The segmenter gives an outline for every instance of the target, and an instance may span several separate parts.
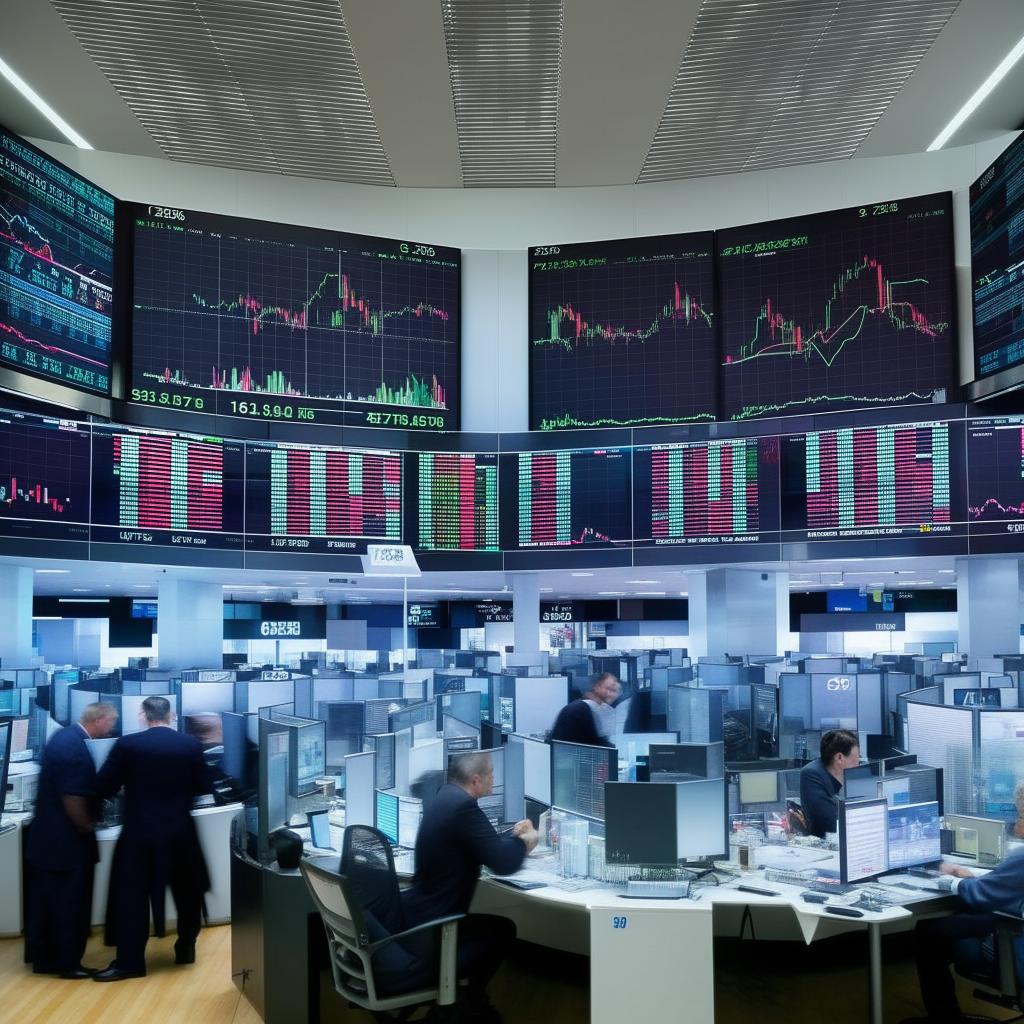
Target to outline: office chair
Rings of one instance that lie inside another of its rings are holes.
[[[974,988],[974,997],[1005,1009],[1024,1011],[1024,985],[1017,977],[1014,940],[1024,936],[1024,918],[997,911],[995,936],[997,977],[993,979],[990,975],[957,970],[958,975],[982,987]],[[1024,1020],[1024,1012],[1015,1017],[1005,1019],[1001,1024]]]
[[[354,893],[349,879],[316,860],[303,859],[300,870],[325,927],[334,989],[350,1003],[369,1011],[380,1021],[402,1020],[414,1008],[426,1003],[437,1003],[440,1019],[454,1018],[454,1007],[458,987],[456,971],[457,921],[466,915],[452,915],[389,935],[369,912],[365,913]],[[433,936],[440,929],[440,956],[435,958]]]

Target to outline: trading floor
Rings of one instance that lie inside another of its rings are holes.
[[[1024,5],[1016,0],[636,0],[232,0],[161,3],[7,0],[0,7],[0,1024],[314,1024],[349,1019],[460,1024],[786,1021],[961,1024],[1024,1012]]]

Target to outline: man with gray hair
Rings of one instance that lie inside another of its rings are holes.
[[[424,812],[416,840],[416,869],[413,886],[402,899],[408,927],[451,914],[467,913],[483,864],[498,874],[508,875],[518,870],[539,839],[530,820],[518,821],[507,836],[499,836],[476,802],[494,790],[494,768],[489,752],[474,752],[451,758],[448,780]],[[485,989],[488,982],[499,967],[515,937],[515,924],[504,918],[488,915],[471,915],[458,924],[458,974],[469,981],[467,1005],[470,1021],[491,1024],[501,1018],[488,1000]]]
[[[200,930],[203,895],[209,888],[209,878],[191,812],[195,797],[212,790],[200,743],[194,738],[177,732],[173,727],[174,715],[168,698],[151,695],[142,702],[139,719],[142,729],[117,741],[96,780],[99,794],[111,797],[124,787],[122,830],[113,858],[107,914],[107,945],[117,945],[117,958],[93,980],[113,981],[146,975],[145,949],[149,933],[150,910],[157,936],[164,935],[166,887],[170,887],[177,911],[176,964],[194,964],[196,940]]]
[[[96,771],[86,741],[106,737],[115,726],[119,714],[111,704],[91,703],[84,710],[78,722],[56,732],[43,750],[34,817],[27,836],[26,857],[29,864],[25,960],[32,963],[34,973],[55,973],[66,979],[84,979],[95,973],[80,964],[90,931],[94,868],[99,854],[93,826],[98,814]]]

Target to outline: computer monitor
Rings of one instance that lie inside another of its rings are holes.
[[[511,733],[508,744],[520,744],[523,748],[524,776],[524,792],[527,799],[550,806],[552,801],[551,794],[551,745],[543,741]]]
[[[1001,707],[1001,696],[999,688],[975,688],[954,688],[953,693],[953,706],[982,707]]]
[[[875,877],[888,870],[887,838],[888,818],[888,806],[884,799],[840,801],[838,820],[840,875],[842,883],[856,882]]]
[[[849,800],[872,799],[878,796],[878,784],[879,780],[876,772],[870,764],[863,763],[857,766],[845,769],[843,775],[843,787],[842,794],[844,799]]]
[[[499,747],[506,742],[507,735],[499,725],[485,720],[480,721],[480,737],[481,747],[485,749],[493,749]]]
[[[915,866],[928,865],[941,860],[940,816],[937,802],[891,806],[888,810],[888,848],[889,870],[900,870]]]
[[[617,780],[617,751],[612,747],[600,747],[557,741],[552,741],[551,746],[551,786],[552,806],[596,820],[604,820],[604,783]]]
[[[1004,838],[1007,824],[1001,820],[984,818],[974,816],[947,814],[944,818],[944,828],[953,832],[953,854],[976,857],[980,861],[991,863],[1002,859],[1004,852]]]
[[[344,760],[346,825],[373,825],[375,818],[375,767],[376,755],[373,751],[345,756]]]
[[[726,779],[722,777],[677,783],[677,805],[678,851],[681,860],[721,859],[728,856],[728,825],[727,816],[728,804]]]
[[[608,782],[605,787],[605,860],[607,864],[643,867],[675,867],[679,865],[677,815],[677,792],[679,784]]]
[[[19,717],[9,719],[11,731],[10,752],[11,758],[17,760],[17,755],[28,754],[29,726],[29,717]]]
[[[375,827],[382,832],[392,845],[397,846],[399,842],[399,798],[397,794],[375,790]]]
[[[481,703],[482,695],[477,691],[456,692],[436,694],[436,728],[440,731],[443,727],[443,718],[447,715],[478,728],[481,720]]]
[[[768,803],[776,803],[780,801],[779,788],[779,773],[774,771],[739,772],[739,782],[738,791],[740,805]]]
[[[911,804],[911,785],[909,776],[903,773],[890,773],[878,782],[878,794],[885,797],[890,807]]]
[[[648,763],[652,781],[657,781],[653,776],[663,773],[692,775],[701,778],[710,778],[723,777],[725,768],[724,743],[694,743],[650,744],[648,754]]]
[[[331,834],[328,810],[307,812],[307,818],[311,833],[312,846],[319,849],[332,849]]]

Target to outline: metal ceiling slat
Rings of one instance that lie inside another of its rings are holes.
[[[157,4],[127,0],[50,0],[92,60],[170,159],[237,168],[385,185],[395,185],[338,0],[162,0]]]
[[[466,187],[533,186],[554,186],[563,13],[561,0],[442,0],[444,30],[455,113],[463,182]]]
[[[813,160],[849,158],[892,101],[958,7],[960,0],[907,0],[895,6],[887,0],[704,0],[638,181],[647,182],[782,166]]]

